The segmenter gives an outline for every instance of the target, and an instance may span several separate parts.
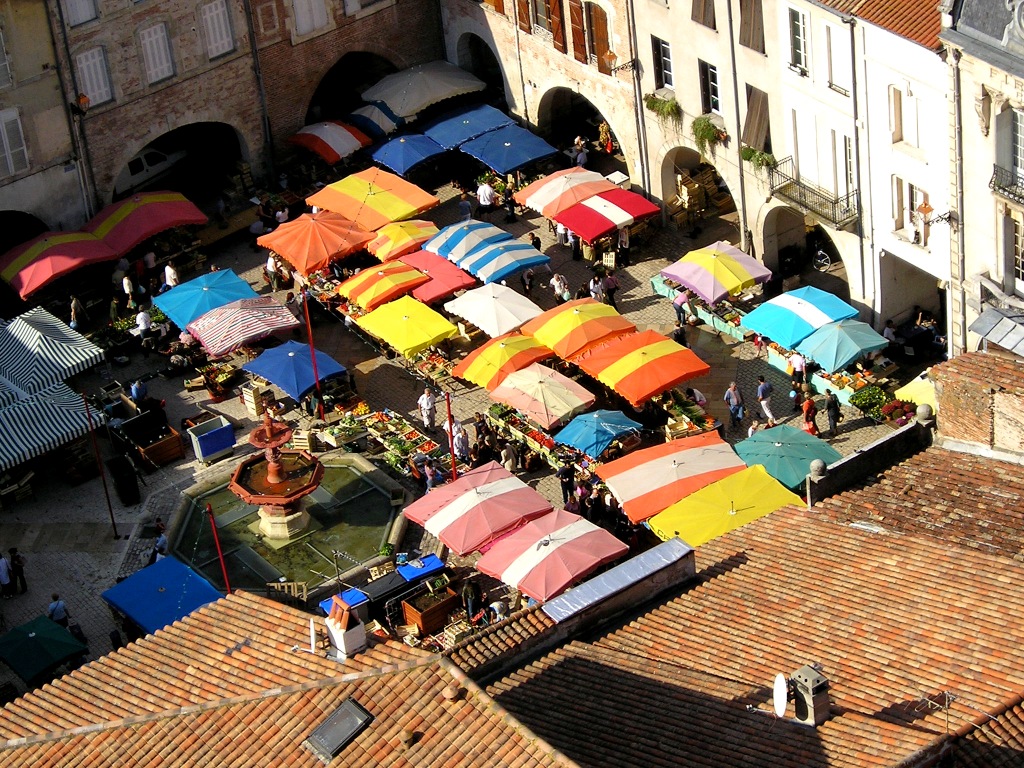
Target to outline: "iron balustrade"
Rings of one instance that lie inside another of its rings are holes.
[[[793,156],[780,159],[774,167],[769,167],[769,177],[771,193],[792,203],[803,211],[817,216],[838,228],[844,227],[855,221],[858,216],[858,192],[855,190],[845,195],[836,195],[814,184],[802,180],[797,177]]]
[[[1024,169],[1007,169],[994,164],[993,174],[989,183],[989,188],[998,194],[1014,202],[1024,204]]]

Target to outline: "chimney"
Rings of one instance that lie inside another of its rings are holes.
[[[325,621],[331,646],[330,655],[339,660],[343,660],[367,648],[366,628],[356,613],[338,596],[333,596],[330,614]]]
[[[808,664],[795,671],[792,676],[793,691],[795,702],[795,719],[799,722],[816,727],[824,723],[830,717],[830,700],[828,691],[829,687],[828,680],[819,672]]]

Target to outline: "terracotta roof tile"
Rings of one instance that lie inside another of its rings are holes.
[[[455,645],[447,654],[461,668],[471,673],[483,667],[507,657],[520,649],[522,645],[545,635],[555,626],[555,622],[542,611],[538,605],[515,613],[501,623],[490,626]]]
[[[933,367],[931,371],[938,384],[954,378],[967,380],[976,384],[984,391],[1003,390],[1019,394],[1024,392],[1024,361],[1017,357],[981,352],[968,352]]]
[[[855,16],[917,43],[931,50],[936,50],[940,48],[938,37],[941,30],[941,18],[936,0],[822,0],[823,4],[841,13]]]

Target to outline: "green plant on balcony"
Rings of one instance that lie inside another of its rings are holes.
[[[743,146],[741,150],[741,156],[743,160],[748,162],[753,166],[756,175],[761,175],[765,169],[771,169],[776,167],[777,161],[771,153],[762,151],[749,146]]]
[[[726,140],[728,136],[713,120],[711,115],[703,115],[693,119],[691,126],[691,133],[698,152],[702,155],[707,155],[717,144]]]
[[[682,109],[678,102],[674,97],[664,98],[653,93],[644,96],[644,102],[647,109],[664,119],[670,120],[677,123],[682,118]]]

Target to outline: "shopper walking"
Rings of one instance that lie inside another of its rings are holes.
[[[25,563],[25,559],[18,551],[17,547],[11,547],[9,551],[10,574],[11,580],[11,592],[21,594],[27,593],[27,584],[24,572]]]
[[[436,407],[436,400],[433,394],[429,388],[425,388],[423,394],[419,397],[417,401],[424,428],[428,431],[433,431],[435,427]]]
[[[774,419],[774,415],[771,409],[771,400],[773,389],[772,383],[766,381],[766,379],[763,375],[758,377],[757,398],[760,404],[766,418],[770,419]]]
[[[69,623],[69,613],[65,602],[61,600],[58,593],[52,593],[52,601],[49,605],[47,611],[47,616],[56,623],[63,627],[67,628]]]
[[[737,382],[733,381],[730,384],[724,395],[723,400],[728,404],[730,415],[730,426],[734,428],[741,427],[744,416],[744,399],[738,388]]]

